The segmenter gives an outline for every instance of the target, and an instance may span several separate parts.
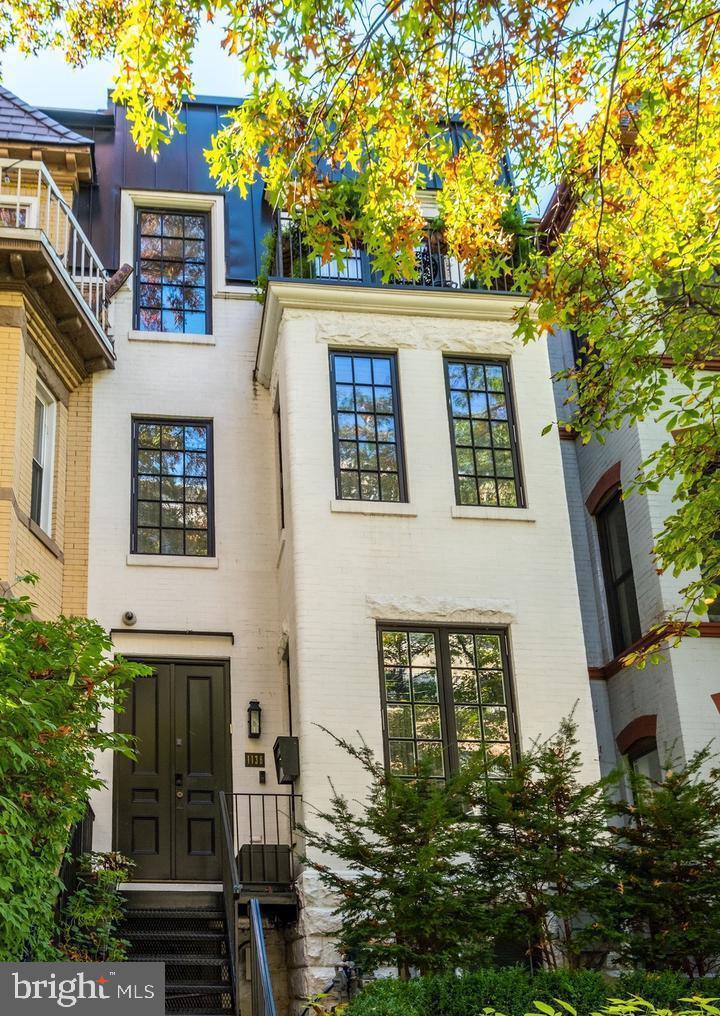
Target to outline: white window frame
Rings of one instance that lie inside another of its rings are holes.
[[[0,222],[0,228],[28,228],[37,228],[38,218],[38,200],[36,197],[21,195],[16,197],[5,195],[0,196],[0,207],[5,208],[10,208],[16,211],[19,207],[27,210],[25,225],[7,225]]]
[[[56,416],[56,401],[45,385],[38,379],[36,386],[36,399],[43,403],[44,409],[41,442],[43,460],[40,464],[43,470],[41,492],[40,519],[36,522],[48,536],[52,535],[55,454]],[[34,450],[35,443],[34,420],[33,415],[33,461],[35,461]],[[33,402],[33,414],[35,405]]]

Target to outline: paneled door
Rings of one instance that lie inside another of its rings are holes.
[[[123,711],[117,715],[116,728],[136,737],[136,758],[132,761],[117,754],[115,766],[115,841],[118,850],[134,861],[133,879],[137,881],[218,881],[221,877],[221,829],[218,791],[229,790],[229,723],[226,706],[228,670],[226,663],[143,660],[154,669],[151,676],[136,679]]]

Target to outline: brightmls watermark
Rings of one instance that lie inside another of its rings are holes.
[[[0,963],[0,1012],[5,1016],[48,1016],[66,1011],[88,1016],[118,1016],[132,1012],[134,1016],[164,1016],[165,1008],[164,986],[165,976],[164,964],[155,962],[85,963],[62,962],[58,963]]]

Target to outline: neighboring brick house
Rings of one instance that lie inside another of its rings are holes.
[[[56,483],[53,531],[31,524],[32,380],[24,403],[19,394],[21,328],[1,303],[12,298],[27,317],[51,286],[31,289],[40,267],[23,252],[30,238],[47,254],[47,273],[67,272],[57,292],[80,303],[93,299],[92,280],[72,245],[52,259],[54,217],[23,203],[26,181],[14,178],[17,141],[1,141],[16,222],[0,230],[0,353],[12,362],[0,375],[14,399],[11,426],[0,431],[1,482],[0,521],[11,518],[48,558],[39,592],[43,612],[86,611],[109,629],[118,651],[153,665],[154,676],[137,680],[129,707],[115,722],[138,737],[139,761],[100,759],[109,789],[94,796],[95,849],[120,849],[137,863],[130,896],[134,955],[168,958],[168,1012],[227,1012],[246,998],[248,899],[260,896],[267,923],[271,970],[280,1012],[296,1011],[300,997],[325,988],[337,972],[330,898],[294,858],[295,819],[328,802],[328,774],[349,798],[363,796],[363,775],[318,727],[352,739],[358,733],[401,775],[412,776],[419,756],[429,759],[440,779],[474,749],[515,754],[574,710],[587,777],[599,772],[598,751],[641,715],[657,713],[657,730],[676,729],[677,696],[626,714],[596,694],[597,731],[587,664],[603,666],[612,654],[595,619],[602,598],[590,562],[584,501],[614,460],[580,467],[572,444],[540,432],[556,413],[551,375],[560,347],[516,341],[512,317],[524,297],[480,288],[428,238],[418,251],[417,285],[382,285],[359,250],[342,266],[310,260],[295,229],[273,218],[257,183],[246,198],[215,188],[202,153],[234,99],[199,98],[182,109],[186,129],[152,159],[135,151],[123,110],[38,112],[3,92],[4,102],[58,135],[56,142],[29,141],[31,159],[67,176],[57,177],[104,269],[115,274],[113,302],[95,305],[99,332],[85,311],[53,308],[57,350],[23,368],[51,390],[64,355],[79,373],[73,385],[66,365],[68,478]],[[279,230],[264,307],[255,298],[265,233]],[[57,387],[56,474],[64,476],[62,391]],[[5,582],[34,559],[17,552],[1,570]],[[60,550],[65,556],[65,597],[53,575]],[[647,675],[617,675],[611,682],[644,685]],[[627,735],[652,736],[648,717]],[[435,196],[424,193],[429,219]]]
[[[716,739],[720,733],[720,620],[711,606],[709,616],[698,623],[700,638],[688,638],[664,655],[660,663],[642,669],[621,667],[621,654],[642,641],[653,626],[682,605],[682,579],[659,571],[652,553],[654,539],[673,510],[673,484],[665,483],[659,491],[622,500],[621,491],[632,482],[642,461],[666,438],[664,423],[650,419],[604,435],[604,442],[592,441],[585,445],[570,438],[562,443],[566,490],[572,526],[575,561],[588,664],[596,716],[601,767],[607,773],[624,757],[637,768],[656,776],[670,759],[681,762]],[[571,367],[577,355],[577,342],[570,333],[559,332],[549,338],[550,358],[554,372]],[[557,410],[561,419],[565,413],[565,385],[556,385]]]
[[[89,185],[93,176],[92,142],[24,103],[0,87],[0,588],[18,593],[28,589],[14,579],[31,572],[38,575],[41,583],[32,591],[40,617],[87,612],[90,442],[93,372],[112,368],[115,356],[108,334],[104,269],[71,212],[80,185]]]

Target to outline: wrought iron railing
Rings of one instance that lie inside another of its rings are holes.
[[[238,907],[239,881],[231,823],[226,794],[220,791],[220,809],[222,829],[222,849],[223,895],[228,941],[228,959],[233,1010],[235,1014],[239,1013],[238,1000],[239,953],[238,932],[239,911]]]
[[[108,330],[108,313],[106,297],[107,272],[45,165],[40,161],[2,158],[0,162],[0,234],[7,229],[41,230],[97,325],[105,334]]]
[[[228,935],[228,951],[233,997],[234,1012],[238,1012],[240,953],[238,930],[241,908],[249,908],[251,922],[251,960],[254,965],[253,947],[252,907],[257,895],[276,896],[291,892],[296,878],[296,823],[301,797],[293,794],[275,794],[231,793],[220,792],[220,807],[222,826],[223,893]],[[255,1008],[256,979],[263,973],[253,965],[251,972],[253,999],[253,1016],[274,1016],[274,1009]],[[261,992],[258,1004],[265,997]],[[261,949],[264,956],[264,936]]]
[[[249,901],[250,935],[251,983],[252,1016],[276,1016],[276,1010],[265,943],[259,899],[253,898]]]
[[[230,829],[239,886],[262,886],[265,892],[275,892],[290,888],[295,881],[296,871],[295,845],[297,813],[301,799],[298,795],[277,793],[237,793],[223,795]]]
[[[479,290],[485,292],[508,293],[517,291],[513,270],[496,277],[489,284],[467,272],[463,263],[450,255],[442,231],[428,226],[415,253],[416,272],[412,279],[397,277],[384,282],[381,273],[374,267],[366,250],[361,245],[348,250],[342,260],[334,259],[324,262],[320,256],[313,256],[300,227],[286,212],[276,214],[274,226],[275,244],[271,277],[284,280],[290,279],[350,285],[455,290]],[[519,244],[512,258],[512,265],[517,268],[521,259]]]

